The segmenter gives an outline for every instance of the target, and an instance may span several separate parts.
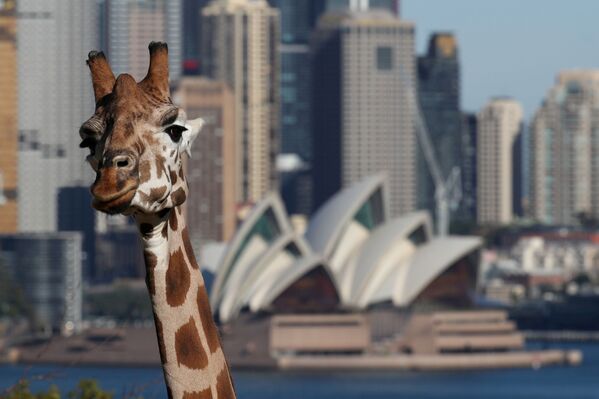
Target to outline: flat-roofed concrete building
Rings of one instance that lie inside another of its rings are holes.
[[[0,233],[6,233],[17,232],[17,198],[16,194],[17,184],[18,144],[17,115],[17,91],[16,14],[16,6],[14,1],[0,2],[0,93],[2,93],[0,97],[0,149]]]
[[[280,56],[278,50],[280,39],[280,19],[278,10],[268,5],[266,0],[214,0],[202,10],[202,73],[210,78],[226,82],[233,91],[235,100],[236,155],[236,198],[238,202],[257,202],[267,193],[276,187],[277,178],[275,161],[279,150],[279,113],[280,105],[279,92]]]
[[[336,12],[326,14],[320,18],[311,46],[313,73],[313,127],[314,159],[313,165],[315,208],[321,205],[341,188],[350,186],[373,174],[384,172],[388,175],[390,202],[390,214],[394,216],[415,210],[417,193],[416,158],[417,144],[414,127],[414,122],[407,91],[415,84],[414,26],[411,22],[401,21],[387,10]]]
[[[571,224],[576,222],[577,215],[584,214],[588,217],[599,219],[599,133],[599,70],[570,70],[560,72],[553,87],[549,90],[542,104],[535,114],[531,127],[531,141],[530,145],[531,157],[531,187],[530,212],[532,217],[538,221],[550,224]]]
[[[236,165],[235,114],[235,100],[232,92],[226,83],[195,77],[183,77],[174,97],[186,112],[188,119],[203,118],[204,124],[194,145],[193,156],[187,160],[187,178],[190,191],[189,200],[185,203],[191,240],[198,245],[211,241],[225,241],[231,238],[235,228],[236,203],[235,198]]]
[[[517,186],[519,182],[518,175],[518,167],[514,165],[518,159],[518,153],[521,149],[518,145],[522,129],[523,112],[519,103],[513,99],[505,98],[494,98],[487,103],[477,116],[478,133],[477,142],[477,219],[480,224],[509,224],[514,218],[514,196],[518,191]]]

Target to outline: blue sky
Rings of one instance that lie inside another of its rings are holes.
[[[462,69],[462,106],[465,110],[476,111],[492,96],[505,95],[513,97],[521,102],[528,118],[532,115],[553,83],[558,70],[572,68],[599,68],[599,0],[402,0],[401,10],[402,18],[416,23],[416,48],[419,55],[425,51],[430,33],[436,31],[452,31],[457,35]]]

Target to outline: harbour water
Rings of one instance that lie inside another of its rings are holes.
[[[561,344],[551,344],[550,347],[581,349],[584,355],[583,365],[576,367],[550,367],[539,369],[518,369],[483,371],[418,373],[410,372],[367,372],[353,373],[337,372],[299,373],[235,371],[234,376],[238,397],[267,399],[282,398],[312,398],[316,399],[333,398],[371,398],[375,399],[406,398],[424,399],[435,398],[453,399],[464,398],[550,398],[599,399],[599,344]],[[71,366],[0,366],[0,393],[23,377],[29,378],[34,391],[55,384],[64,392],[74,387],[80,379],[89,378],[96,379],[102,387],[114,391],[115,399],[124,397],[165,398],[166,394],[163,384],[161,370],[157,368],[106,368]]]

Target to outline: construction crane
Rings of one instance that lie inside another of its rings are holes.
[[[436,221],[437,232],[438,236],[445,236],[449,233],[450,215],[450,211],[455,211],[458,207],[462,197],[461,176],[461,172],[459,166],[454,166],[445,180],[439,164],[432,144],[430,135],[420,107],[417,98],[416,92],[413,85],[404,80],[403,87],[410,107],[415,119],[415,128],[418,140],[422,150],[435,187]]]

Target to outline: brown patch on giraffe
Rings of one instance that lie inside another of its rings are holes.
[[[176,231],[178,227],[178,222],[177,215],[175,211],[172,211],[169,217],[169,224],[172,231]]]
[[[177,180],[178,180],[177,175],[172,169],[169,173],[171,182],[172,185],[176,184]]]
[[[206,367],[208,363],[208,358],[202,346],[199,334],[192,316],[189,321],[178,329],[175,334],[175,349],[178,365],[183,365],[191,369],[202,369]]]
[[[157,156],[155,160],[155,162],[157,178],[161,178],[163,173],[163,161],[162,157]]]
[[[217,378],[216,386],[217,396],[218,399],[235,399],[236,395],[234,390],[232,381],[230,375],[229,369],[226,363],[225,366],[220,373]]]
[[[183,304],[190,286],[190,272],[184,260],[182,250],[178,249],[170,256],[169,265],[166,274],[166,297],[168,305],[175,307]]]
[[[184,391],[183,398],[184,399],[212,399],[212,395],[210,387],[206,389],[201,391],[185,392]]]
[[[154,272],[155,274],[155,268],[157,265],[157,258],[155,254],[151,252],[146,250],[144,253],[144,258],[146,265],[146,284],[148,288],[151,295],[155,295],[155,277]]]
[[[140,183],[144,183],[150,180],[151,176],[151,167],[150,162],[146,161],[147,162],[142,162],[139,167],[140,179]]]
[[[189,262],[194,269],[199,269],[190,241],[189,235],[187,227],[185,227],[182,232],[182,238],[186,255],[189,261]]]
[[[204,286],[198,288],[197,299],[197,303],[201,320],[201,325],[203,326],[210,352],[213,353],[221,346],[219,334],[213,319],[208,297]]]
[[[167,358],[166,349],[164,341],[164,336],[162,323],[155,312],[153,312],[158,341],[159,351],[162,363],[165,364],[167,363]]]
[[[150,191],[150,197],[155,200],[160,199],[164,196],[165,193],[167,188],[166,186],[162,186],[157,188],[152,188]]]
[[[180,188],[175,191],[175,192],[171,194],[171,199],[174,205],[180,205],[184,203],[186,199],[186,194],[184,189],[180,187]]]
[[[161,231],[161,234],[163,238],[168,238],[168,222],[165,222],[163,227]]]
[[[178,174],[181,179],[184,179],[184,176],[183,167],[179,167],[179,169]]]

